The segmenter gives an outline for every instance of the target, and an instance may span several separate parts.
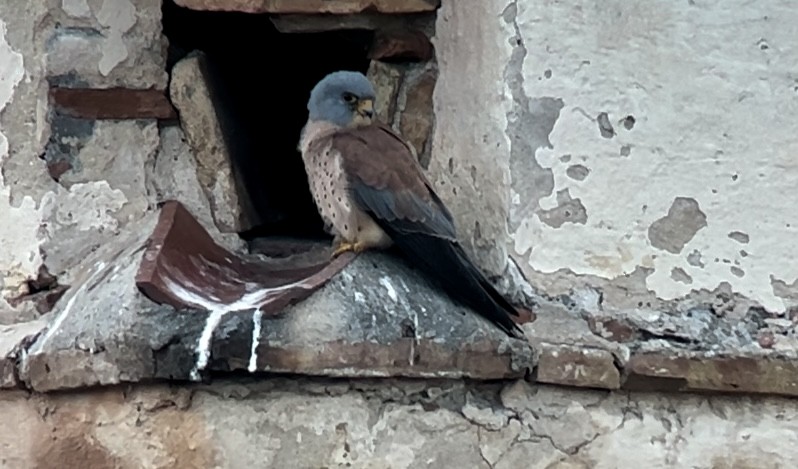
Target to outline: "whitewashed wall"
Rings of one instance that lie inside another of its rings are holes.
[[[620,305],[684,298],[699,290],[734,292],[741,301],[781,313],[798,302],[798,192],[794,188],[798,178],[798,46],[798,13],[791,1],[585,1],[493,0],[481,2],[444,2],[438,19],[436,43],[441,72],[435,98],[437,118],[433,163],[438,185],[457,214],[464,235],[481,253],[482,263],[499,274],[507,254],[517,261],[534,285],[555,294],[586,284],[604,290],[606,301]]]

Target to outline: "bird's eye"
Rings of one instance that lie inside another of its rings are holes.
[[[357,100],[356,96],[350,93],[344,93],[343,96],[344,101],[345,101],[348,103],[353,103]]]

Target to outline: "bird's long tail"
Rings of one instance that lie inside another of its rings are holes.
[[[436,282],[456,301],[469,307],[512,337],[523,337],[523,333],[511,317],[519,315],[517,310],[497,291],[470,259],[459,244],[438,237],[417,233],[389,233],[398,249],[407,257],[409,261]]]

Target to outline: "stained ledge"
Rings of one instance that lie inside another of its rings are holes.
[[[600,304],[579,306],[541,298],[535,310],[537,320],[522,325],[530,343],[507,338],[474,315],[452,304],[401,262],[384,253],[348,256],[330,264],[328,250],[309,251],[300,261],[229,254],[216,245],[179,203],[167,203],[158,214],[151,214],[130,232],[94,253],[49,317],[49,326],[43,327],[44,321],[0,327],[0,388],[21,387],[42,391],[157,379],[192,381],[202,379],[213,371],[274,372],[341,377],[419,377],[527,380],[576,387],[674,392],[722,392],[798,396],[798,353],[783,340],[770,349],[758,338],[777,333],[762,311],[753,310],[743,319],[727,318],[699,305],[687,311],[603,310]],[[238,311],[216,311],[213,302],[240,302],[245,293],[253,293]],[[180,262],[190,262],[194,270],[180,267]],[[235,264],[236,276],[224,267]]]
[[[406,265],[387,254],[377,253],[343,256],[332,262],[311,262],[289,268],[250,256],[236,256],[218,247],[180,203],[168,201],[158,213],[137,224],[137,230],[98,251],[74,286],[60,301],[48,328],[40,334],[21,360],[19,377],[28,388],[41,391],[157,379],[198,381],[212,371],[278,372],[343,377],[368,377],[381,376],[491,379],[523,377],[534,367],[534,351],[526,342],[509,338],[439,294]]]

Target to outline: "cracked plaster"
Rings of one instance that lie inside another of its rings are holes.
[[[275,378],[265,381],[220,381],[213,384],[178,388],[156,385],[96,390],[80,394],[27,395],[7,392],[0,401],[0,412],[19,423],[12,430],[0,428],[0,444],[8,467],[48,467],[54,460],[126,467],[351,467],[355,468],[468,467],[492,469],[526,467],[539,469],[554,468],[684,467],[707,468],[745,467],[772,468],[790,467],[798,454],[798,432],[795,400],[698,396],[661,396],[645,393],[610,393],[598,391],[578,391],[514,382],[470,385],[454,381],[427,382],[427,387],[412,381],[343,381]],[[472,407],[478,402],[482,418],[474,418]]]

